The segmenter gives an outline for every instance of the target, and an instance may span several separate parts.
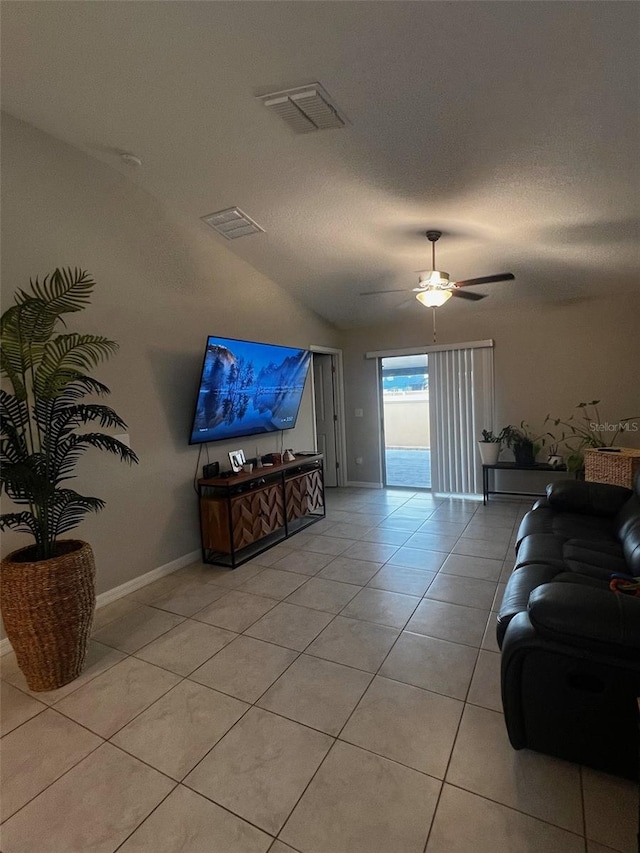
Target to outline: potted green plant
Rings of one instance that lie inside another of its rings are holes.
[[[2,615],[7,634],[32,691],[52,690],[74,679],[82,670],[95,607],[95,563],[90,545],[80,540],[59,538],[77,526],[88,512],[96,512],[104,507],[104,500],[79,494],[66,486],[82,454],[90,447],[116,454],[123,462],[138,463],[137,454],[110,434],[82,429],[96,422],[101,428],[126,429],[124,421],[110,407],[84,399],[108,395],[110,389],[89,375],[90,370],[117,351],[117,344],[103,336],[75,333],[55,334],[63,316],[86,308],[95,283],[84,270],[65,268],[30,282],[30,292],[18,290],[13,303],[0,317],[1,370],[14,391],[0,390],[0,490],[22,510],[0,515],[0,530],[12,529],[31,534],[34,543],[8,555],[1,564]]]
[[[497,463],[501,449],[503,434],[502,432],[496,435],[490,430],[482,429],[482,440],[477,441],[482,465],[492,465]]]
[[[508,448],[513,450],[515,460],[516,464],[532,468],[535,464],[537,455],[545,444],[547,436],[555,440],[555,438],[551,433],[547,432],[539,435],[535,435],[523,420],[518,428],[511,425],[509,425],[503,429],[502,433],[504,442]]]
[[[613,446],[628,422],[637,420],[639,416],[625,417],[620,419],[617,423],[617,427],[611,436],[610,431],[599,430],[595,428],[603,424],[598,407],[601,400],[577,403],[576,409],[580,410],[580,418],[575,412],[566,419],[553,418],[548,414],[545,421],[564,428],[560,441],[565,443],[570,452],[566,462],[568,471],[581,473],[584,469],[584,450],[588,448],[609,447]]]

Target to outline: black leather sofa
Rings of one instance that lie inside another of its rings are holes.
[[[507,584],[498,619],[497,635],[501,653],[502,699],[509,738],[515,749],[528,748],[633,779],[638,779],[639,755],[640,635],[640,598],[612,591],[608,584],[615,573],[640,578],[640,473],[633,489],[566,479],[547,487],[547,493],[524,518],[518,532],[516,564]]]

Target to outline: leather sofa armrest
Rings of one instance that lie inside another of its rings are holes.
[[[534,590],[530,595],[528,610],[529,620],[539,635],[553,641],[637,661],[640,665],[640,599],[603,589],[573,584],[546,583]]]
[[[539,586],[553,581],[559,570],[555,567],[540,564],[532,564],[514,570],[508,579],[497,620],[496,633],[498,644],[501,648],[504,636],[511,619],[518,613],[527,610],[530,595]]]
[[[549,506],[555,511],[568,512],[606,517],[614,517],[633,494],[632,490],[618,486],[606,484],[574,480],[560,480],[547,486],[546,493]]]
[[[549,508],[549,503],[547,497],[542,497],[535,501],[532,507],[532,511],[543,508]]]

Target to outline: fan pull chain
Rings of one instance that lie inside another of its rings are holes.
[[[433,320],[433,341],[434,345],[437,341],[436,340],[436,308],[434,307],[432,308]]]

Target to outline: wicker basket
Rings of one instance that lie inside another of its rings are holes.
[[[637,471],[640,470],[640,449],[626,448],[619,448],[619,452],[608,452],[595,449],[589,449],[585,451],[585,480],[633,488],[634,479]]]
[[[3,560],[1,566],[2,617],[19,665],[32,691],[45,691],[55,689],[75,679],[82,671],[93,620],[95,605],[95,560],[90,544],[77,540],[64,540],[57,543],[59,555],[51,559],[32,562],[28,561],[30,548],[14,551]]]

